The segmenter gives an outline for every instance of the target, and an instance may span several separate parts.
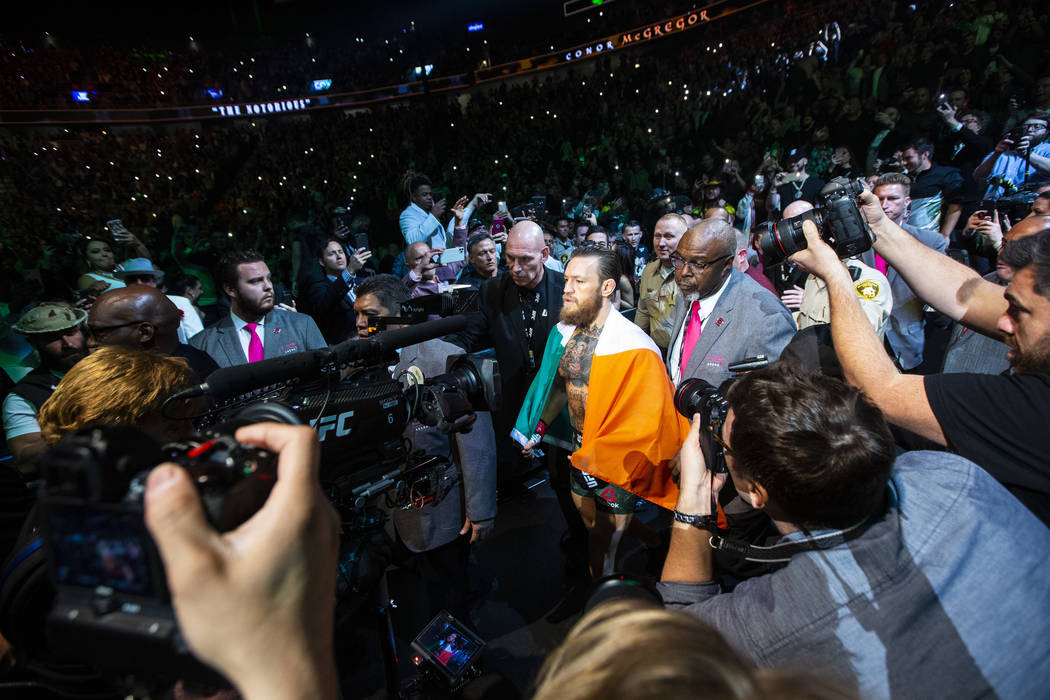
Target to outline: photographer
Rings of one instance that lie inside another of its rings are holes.
[[[1041,184],[1050,181],[1050,145],[1047,141],[1050,112],[1034,112],[1024,120],[1023,124],[1002,138],[974,171],[974,178],[985,180],[988,184],[984,199],[997,199],[1026,184]]]
[[[805,224],[808,247],[791,256],[826,282],[831,301],[831,327],[836,353],[847,380],[869,395],[892,423],[942,445],[949,445],[959,454],[981,465],[1045,522],[1050,522],[1050,473],[1045,456],[1050,450],[1050,436],[1045,429],[1045,417],[1050,411],[1050,287],[1050,232],[1044,231],[1012,245],[1031,244],[1032,261],[1017,271],[1007,289],[979,277],[976,272],[924,245],[885,216],[876,196],[866,191],[858,197],[863,215],[877,236],[874,250],[892,266],[919,298],[951,318],[985,334],[1003,339],[1012,349],[1007,354],[1015,372],[1008,376],[962,374],[917,376],[900,374],[870,328],[857,302],[852,282],[833,250],[822,241],[812,223]]]
[[[668,606],[679,607],[716,627],[734,647],[762,666],[812,667],[856,685],[861,697],[1031,696],[1040,694],[1050,663],[1041,649],[1022,644],[1004,655],[1001,639],[1045,638],[1050,629],[1044,616],[1031,614],[1050,605],[1050,589],[1042,585],[1013,585],[1009,582],[1042,582],[1050,572],[1044,553],[1050,545],[1050,532],[985,472],[961,457],[939,452],[910,452],[897,457],[888,425],[875,405],[856,389],[834,379],[782,363],[746,374],[728,390],[729,413],[721,433],[728,473],[741,497],[768,515],[783,536],[772,547],[744,547],[748,557],[787,563],[775,572],[743,582],[724,595],[714,577],[711,543],[719,544],[711,504],[728,476],[710,473],[700,450],[701,418],[697,414],[680,453],[679,491],[669,551],[658,588]],[[989,570],[1005,576],[1004,585],[986,585]],[[857,327],[872,336],[858,309],[854,309]],[[837,258],[826,263],[830,270],[842,269]],[[1004,541],[1023,542],[1022,547],[1003,547]],[[838,290],[843,297],[850,293],[844,281]]]
[[[890,317],[893,301],[889,283],[885,276],[876,269],[855,259],[848,259],[842,262],[854,283],[854,290],[868,319],[880,339],[884,337]],[[807,274],[803,288],[796,285],[782,293],[781,300],[793,313],[793,317],[799,330],[820,324],[827,324],[831,320],[827,289],[822,280],[812,274]],[[812,203],[799,200],[785,207],[784,218],[791,218],[813,209]],[[795,262],[803,272],[810,272],[805,266]]]
[[[333,700],[339,696],[333,649],[334,614],[339,518],[320,489],[318,440],[313,428],[269,423],[240,428],[235,438],[279,453],[278,478],[266,503],[245,525],[221,535],[207,522],[198,494],[185,470],[173,464],[162,464],[150,474],[145,495],[145,521],[160,551],[181,631],[193,652],[227,677],[245,698],[320,698]]]

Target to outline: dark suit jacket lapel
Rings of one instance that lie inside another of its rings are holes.
[[[520,352],[523,358],[527,358],[527,348],[523,312],[517,287],[508,274],[505,278],[506,286],[503,297],[503,314],[510,324],[513,331],[511,338],[520,339],[518,344]]]
[[[547,317],[541,317],[541,325],[544,338],[548,337],[551,330],[557,322],[557,316],[551,314],[549,310],[552,306],[551,301],[560,297],[563,293],[563,289],[558,289],[553,275],[549,274],[550,270],[545,270],[543,282],[545,286],[545,296],[547,304],[539,313],[547,312]]]
[[[736,303],[736,293],[739,286],[735,276],[731,276],[730,280],[712,311],[703,325],[703,329],[687,365],[687,372],[691,377],[703,365],[709,352],[719,338],[730,325],[732,318],[731,313]],[[726,358],[727,362],[735,362],[738,358]]]

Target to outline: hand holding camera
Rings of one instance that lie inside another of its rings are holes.
[[[704,422],[700,413],[695,413],[692,419],[690,430],[677,456],[679,495],[676,506],[677,511],[693,515],[714,515],[712,510],[715,498],[725,484],[726,473],[714,474],[709,470],[702,452],[700,434]]]
[[[206,520],[199,496],[187,471],[169,463],[159,466],[150,474],[145,493],[145,519],[163,560],[177,618],[184,637],[195,654],[225,674],[246,698],[270,696],[337,697],[337,685],[332,643],[339,518],[322,493],[318,476],[319,450],[316,433],[310,427],[269,424],[246,426],[235,433],[238,442],[251,443],[278,453],[278,479],[264,506],[239,528],[221,535]]]
[[[372,252],[366,247],[362,247],[355,250],[347,259],[347,267],[351,274],[355,274],[363,268],[365,264],[372,256]]]

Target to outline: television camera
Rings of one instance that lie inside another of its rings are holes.
[[[500,378],[496,360],[479,355],[449,357],[445,374],[427,379],[418,370],[392,380],[387,369],[392,351],[463,329],[466,320],[460,316],[435,320],[318,350],[217,370],[204,383],[168,398],[165,412],[201,395],[210,396],[213,406],[196,420],[197,435],[181,442],[161,445],[132,427],[89,428],[67,436],[43,456],[42,504],[44,543],[52,582],[57,594],[48,622],[52,637],[77,656],[107,671],[211,682],[219,680],[212,671],[193,659],[179,634],[166,587],[162,563],[143,521],[143,498],[148,470],[166,460],[183,466],[194,480],[211,523],[224,532],[246,521],[265,501],[276,477],[275,454],[236,441],[233,436],[239,426],[268,421],[315,426],[321,444],[321,484],[344,521],[339,568],[337,622],[351,617],[382,576],[387,562],[374,545],[384,518],[370,503],[382,494],[396,507],[399,500],[439,497],[436,475],[448,462],[407,451],[403,433],[411,419],[446,432],[470,431],[477,411],[500,408]]]

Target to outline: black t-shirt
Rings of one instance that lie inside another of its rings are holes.
[[[974,374],[940,374],[925,376],[925,389],[928,401],[951,448],[958,454],[976,463],[999,481],[1045,523],[1050,523],[1050,372],[1003,376]]]
[[[963,178],[958,169],[948,166],[935,165],[913,178],[910,195],[912,199],[920,199],[935,196],[940,192],[945,202],[955,202],[959,201],[963,184]]]
[[[817,205],[816,198],[821,189],[826,183],[818,177],[810,175],[806,179],[800,186],[797,182],[790,182],[779,185],[777,189],[781,199],[780,207],[782,212],[790,203],[799,200],[804,200],[812,204]]]

